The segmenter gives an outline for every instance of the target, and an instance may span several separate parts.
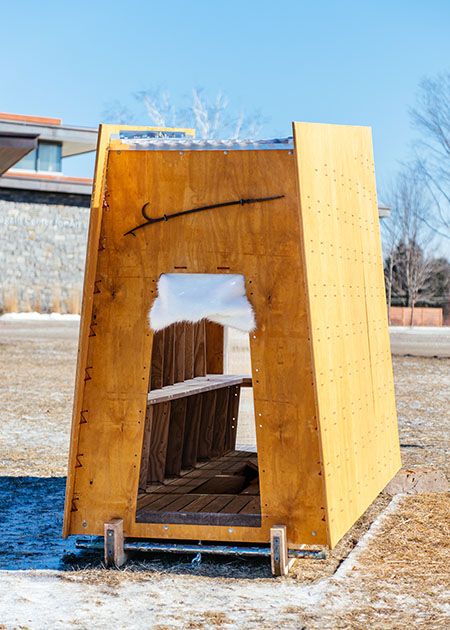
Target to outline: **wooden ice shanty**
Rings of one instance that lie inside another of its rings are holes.
[[[400,468],[400,462],[370,128],[316,124],[294,123],[294,140],[250,144],[130,140],[119,133],[124,127],[102,126],[100,131],[90,224],[63,534],[103,534],[105,522],[122,518],[125,536],[133,538],[216,541],[227,543],[268,543],[272,526],[286,525],[288,547],[336,544]],[[234,274],[244,278],[246,296],[253,309],[257,327],[250,333],[251,375],[224,374],[224,328],[207,320],[176,323],[154,333],[147,316],[157,296],[159,278],[165,274]],[[252,386],[255,415],[257,453],[236,448],[240,390]]]

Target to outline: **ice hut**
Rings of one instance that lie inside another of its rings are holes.
[[[292,139],[249,142],[199,142],[182,131],[155,138],[144,130],[105,125],[100,130],[88,245],[63,535],[104,534],[105,524],[120,523],[125,537],[178,544],[199,541],[227,546],[269,545],[275,561],[301,546],[335,545],[401,467],[386,309],[370,128],[294,122]],[[251,374],[229,374],[224,372],[224,328],[234,326],[250,335]],[[241,388],[252,388],[257,449],[243,450],[236,446]]]

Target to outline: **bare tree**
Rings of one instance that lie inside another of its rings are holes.
[[[384,274],[386,290],[386,295],[388,311],[388,323],[391,324],[391,314],[392,298],[394,275],[394,271],[397,255],[397,248],[400,238],[401,230],[400,232],[399,215],[394,209],[396,203],[393,198],[395,190],[385,197],[391,199],[388,203],[389,207],[392,208],[391,215],[387,218],[382,220],[381,224],[382,244],[385,263],[384,270]]]
[[[109,103],[107,109],[102,113],[102,117],[106,122],[110,121],[120,125],[121,124],[131,124],[135,122],[135,118],[134,115],[129,108],[120,103],[120,102],[116,100]]]
[[[193,89],[189,98],[185,99],[183,107],[177,108],[169,92],[161,89],[141,91],[134,95],[137,101],[144,106],[149,122],[153,125],[163,127],[190,127],[195,128],[197,137],[203,139],[254,139],[260,134],[264,121],[261,115],[256,112],[248,116],[242,112],[236,114],[232,112],[228,98],[223,93],[219,93],[211,100],[202,89]],[[122,115],[128,113],[131,117],[131,112],[116,102],[104,112],[105,119],[117,122],[114,116],[118,114]]]
[[[445,238],[450,238],[450,71],[432,78],[426,78],[420,84],[420,90],[417,106],[411,112],[414,124],[421,137],[417,143],[417,173],[434,203],[435,211],[432,216],[424,219],[428,225]]]
[[[383,226],[383,239],[385,250],[385,272],[389,317],[393,298],[401,299],[411,310],[410,324],[413,324],[415,306],[419,300],[427,299],[431,290],[433,274],[436,270],[435,259],[428,254],[434,237],[433,230],[427,226],[429,211],[428,202],[415,168],[406,167],[398,176],[394,184],[385,196],[391,209],[390,223]]]

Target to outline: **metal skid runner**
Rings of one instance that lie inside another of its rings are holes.
[[[126,540],[123,534],[123,521],[119,518],[105,524],[103,541],[100,537],[93,539],[81,538],[76,540],[76,547],[79,549],[104,551],[104,560],[107,567],[120,567],[125,563],[129,552],[138,553],[166,553],[195,554],[192,563],[195,567],[200,564],[203,554],[208,555],[244,557],[249,558],[253,557],[270,558],[272,573],[276,576],[287,575],[295,559],[304,558],[326,559],[324,549],[287,549],[286,526],[275,526],[271,528],[270,545],[233,545],[194,543],[182,542],[140,541]]]

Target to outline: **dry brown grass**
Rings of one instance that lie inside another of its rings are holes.
[[[220,627],[289,628],[445,628],[450,627],[448,581],[449,496],[432,494],[405,497],[383,522],[375,535],[364,538],[372,524],[387,507],[390,499],[382,493],[324,561],[302,560],[296,563],[290,579],[274,581],[270,576],[265,563],[247,562],[206,561],[196,570],[185,560],[170,558],[164,561],[133,562],[123,571],[106,571],[98,564],[93,568],[59,574],[63,582],[81,583],[118,597],[125,584],[143,583],[144,588],[165,579],[176,589],[186,581],[188,590],[201,600],[212,589],[224,589],[228,596],[220,607],[213,605],[201,613],[176,611],[178,627],[195,628]],[[76,349],[76,327],[55,326],[50,335],[47,328],[28,324],[0,328],[0,386],[2,397],[0,444],[0,475],[65,475]],[[450,474],[447,452],[450,402],[449,386],[450,360],[394,357],[394,366],[402,455],[405,466],[433,465]],[[266,601],[276,601],[277,625],[272,622],[253,589],[261,588]],[[305,596],[311,588],[317,595],[317,603]],[[239,601],[244,592],[250,595],[245,603]],[[279,587],[282,593],[279,597],[272,595]],[[291,586],[299,596],[291,596]]]

